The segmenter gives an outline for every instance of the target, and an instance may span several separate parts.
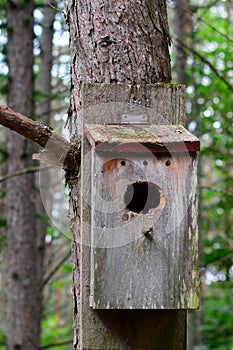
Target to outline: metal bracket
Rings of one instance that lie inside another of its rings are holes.
[[[147,114],[123,114],[121,117],[121,124],[132,125],[148,125],[149,123],[149,118]]]

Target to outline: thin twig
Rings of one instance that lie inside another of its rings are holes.
[[[45,345],[39,347],[39,350],[42,350],[52,348],[61,346],[65,345],[72,344],[72,339],[58,343],[57,341],[57,343],[53,343]]]
[[[62,13],[65,19],[66,17],[64,16],[66,16],[65,12],[62,10],[61,10],[57,7],[53,5],[51,1],[49,1],[49,6],[53,9],[59,13]]]
[[[233,92],[233,87],[227,79],[222,75],[219,72],[214,65],[210,62],[202,55],[199,52],[187,45],[183,42],[177,38],[174,39],[179,43],[179,44],[184,46],[185,48],[191,52],[196,56],[203,62],[207,64],[215,74],[216,76],[222,80],[229,89],[229,90]]]
[[[39,166],[32,166],[34,167],[25,168],[21,170],[11,173],[5,175],[1,177],[0,178],[0,183],[12,178],[15,177],[39,171],[47,170],[47,169],[51,167],[43,167],[43,168]]]
[[[63,264],[70,256],[71,255],[71,251],[69,250],[68,252],[61,260],[47,275],[42,282],[40,288],[41,286],[41,289],[46,285],[53,276],[59,269]]]
[[[212,265],[213,263],[217,264],[216,263],[219,265],[221,263],[227,262],[227,261],[232,259],[233,255],[233,253],[231,253],[227,254],[227,255],[217,259],[213,261],[208,263],[208,265]]]
[[[191,11],[193,12],[197,12],[199,10],[204,10],[202,15],[203,15],[212,7],[216,5],[218,5],[216,4],[220,1],[219,0],[215,0],[213,1],[212,1],[208,4],[203,5],[199,5],[195,6],[196,5],[191,6]]]
[[[231,194],[226,193],[221,191],[221,190],[214,189],[210,187],[206,186],[201,186],[202,189],[205,189],[213,192],[218,193],[224,196],[228,196],[227,197],[233,198],[233,195]]]
[[[197,20],[203,22],[205,24],[214,31],[220,35],[225,38],[230,42],[233,43],[233,39],[232,39],[227,35],[219,30],[215,27],[211,25],[211,24],[204,20],[200,18],[197,18]]]

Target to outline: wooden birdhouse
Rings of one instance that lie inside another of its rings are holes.
[[[197,219],[197,153],[200,147],[199,140],[184,128],[186,118],[185,105],[185,89],[184,85],[158,83],[145,85],[115,84],[84,84],[82,88],[82,110],[73,127],[81,132],[82,138],[81,187],[77,194],[77,202],[81,204],[77,216],[72,224],[77,226],[75,242],[81,242],[74,246],[79,257],[75,264],[75,269],[80,272],[80,279],[75,280],[74,292],[79,302],[75,304],[74,311],[81,317],[76,321],[80,323],[80,349],[164,349],[169,348],[166,337],[168,328],[175,330],[172,345],[185,348],[185,332],[186,318],[186,309],[198,308],[199,300],[198,234]]]
[[[152,123],[146,113],[131,113],[126,111],[119,116],[117,123],[102,124],[84,123],[83,183],[82,196],[83,205],[82,220],[83,230],[91,232],[87,241],[83,238],[83,244],[90,247],[89,306],[95,309],[197,309],[199,304],[199,283],[196,187],[197,183],[197,153],[200,147],[199,140],[181,125],[161,124]]]

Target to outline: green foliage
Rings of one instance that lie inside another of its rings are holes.
[[[0,23],[1,21],[4,17],[5,16],[5,12],[7,1],[8,0],[0,0]],[[1,24],[1,26],[3,22],[4,23],[3,21]]]
[[[233,309],[233,300],[232,295],[233,283],[216,282],[211,285],[212,286],[208,286],[205,294],[204,307],[205,312],[204,315],[204,322],[201,328],[202,331],[205,336],[205,342],[208,346],[207,349],[216,350],[221,350],[232,349],[233,345],[233,331],[232,333],[233,315],[232,311]]]
[[[34,0],[35,7],[44,7],[45,5],[44,0]]]
[[[64,264],[62,267],[62,271],[65,273],[72,273],[73,269],[70,263],[68,266],[68,264]]]
[[[64,100],[64,96],[62,95],[60,96],[54,93],[44,93],[40,91],[36,90],[34,92],[34,99],[36,103],[39,103],[43,101],[43,99],[49,99],[51,101],[57,101],[59,100],[63,101]]]
[[[6,349],[5,345],[6,347],[6,329],[4,325],[0,325],[0,350],[4,350]]]
[[[3,247],[6,237],[6,235],[2,233],[0,233],[0,255],[3,249]]]
[[[6,226],[6,218],[4,217],[0,217],[0,227],[2,227]]]
[[[14,30],[12,26],[7,26],[7,33],[9,37],[11,35],[11,33],[12,35]]]
[[[42,322],[42,328],[43,332],[42,333],[41,346],[45,346],[49,344],[60,343],[61,343],[66,340],[70,341],[71,343],[72,337],[72,331],[71,322],[69,323],[64,323],[64,321],[60,320],[59,315],[53,314],[54,315],[51,314],[44,318]],[[63,345],[62,347],[63,350],[69,350],[71,347],[71,345]],[[60,346],[55,346],[55,345],[51,348],[54,350],[58,349],[58,350],[62,349],[61,348]]]
[[[48,228],[50,225],[50,221],[47,215],[43,214],[37,214],[37,218],[42,221],[45,225],[47,225]]]
[[[31,22],[31,18],[28,16],[23,16],[22,19],[23,23],[25,26],[29,26]]]
[[[202,220],[203,266],[206,272],[203,290],[203,323],[200,329],[204,342],[194,349],[233,350],[233,304],[232,300],[233,286],[233,165],[233,114],[232,110],[233,76],[232,50],[233,34],[233,29],[231,25],[233,19],[232,6],[227,9],[226,2],[220,0],[205,8],[201,2],[202,7],[198,9],[198,1],[191,1],[197,5],[192,19],[195,24],[195,30],[191,44],[192,50],[189,55],[187,68],[189,79],[187,89],[191,107],[190,125],[197,125],[197,132],[201,140],[201,173],[200,184],[202,188],[202,199],[201,210]],[[200,55],[195,55],[195,50]]]
[[[24,7],[26,4],[26,0],[18,0],[19,6]]]
[[[0,74],[0,94],[2,95],[6,95],[7,91],[7,76],[2,74]]]
[[[71,265],[66,262],[60,268],[53,277],[53,281],[45,286],[44,296],[46,307],[44,311],[44,316],[41,324],[42,330],[41,342],[41,346],[45,346],[49,344],[68,343],[61,346],[65,350],[71,349],[72,335],[72,308],[71,287],[72,283],[71,272],[72,270]],[[58,251],[61,251],[67,243],[65,240],[62,244],[62,248],[58,247]],[[62,348],[55,345],[51,348],[56,349],[61,349]],[[59,245],[62,243],[58,241],[54,241]],[[54,244],[54,249],[56,246]]]

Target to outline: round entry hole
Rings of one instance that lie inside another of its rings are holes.
[[[138,214],[144,214],[148,213],[150,209],[155,209],[160,203],[160,193],[156,185],[153,184],[148,182],[134,182],[136,183],[129,184],[126,190],[124,197],[124,201],[127,209]]]

